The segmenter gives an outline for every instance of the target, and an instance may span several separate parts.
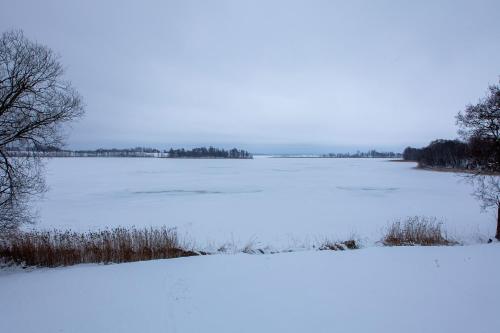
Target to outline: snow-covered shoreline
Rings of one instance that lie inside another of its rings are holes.
[[[216,255],[111,265],[82,265],[53,269],[37,269],[28,273],[16,272],[0,275],[0,332],[278,332],[334,332],[338,331],[365,332],[494,332],[499,326],[500,290],[497,285],[500,280],[500,243],[483,245],[442,247],[374,247],[353,251],[308,251],[267,255]]]

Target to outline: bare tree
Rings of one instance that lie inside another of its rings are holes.
[[[474,188],[473,196],[481,202],[481,207],[484,211],[489,208],[493,208],[497,210],[497,225],[496,229],[495,238],[500,241],[500,176],[490,175],[476,174],[478,175],[469,176],[469,181],[473,184]]]
[[[36,152],[36,148],[46,146],[58,147],[62,145],[64,134],[62,125],[83,115],[83,106],[80,96],[68,81],[61,79],[64,71],[57,55],[47,47],[27,39],[21,31],[9,31],[2,34],[0,40],[0,233],[18,228],[21,224],[33,220],[27,205],[29,198],[33,195],[43,192],[45,188],[42,172],[42,163]],[[10,152],[14,150],[22,150],[27,152],[26,157],[13,157]]]
[[[467,106],[464,112],[460,112],[457,116],[457,123],[460,127],[460,133],[467,138],[473,137],[488,138],[496,141],[500,140],[500,85],[490,85],[488,89],[488,93],[487,97],[481,100],[477,104],[473,105],[471,104]]]
[[[474,159],[473,164],[477,166],[477,173],[468,177],[475,189],[473,195],[481,201],[483,210],[494,206],[497,210],[497,225],[495,238],[500,240],[500,176],[496,175],[500,172],[500,85],[493,85],[489,87],[487,96],[474,105],[468,105],[464,112],[459,112],[456,118],[460,128],[459,133],[468,141],[471,157]]]
[[[456,119],[459,126],[459,133],[469,144],[473,148],[471,152],[476,163],[483,169],[490,171],[500,171],[500,85],[490,85],[487,96],[474,105],[468,105],[464,111],[458,113]],[[478,145],[482,149],[477,149]]]

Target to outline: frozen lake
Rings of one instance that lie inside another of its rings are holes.
[[[258,157],[252,160],[242,160],[115,158],[58,158],[47,161],[47,183],[51,189],[38,204],[40,219],[39,228],[66,228],[84,230],[114,226],[139,226],[162,225],[175,227],[199,246],[217,246],[225,241],[243,244],[250,241],[263,246],[293,247],[325,237],[341,239],[354,234],[368,242],[380,240],[382,230],[390,221],[412,215],[434,216],[443,220],[451,234],[473,241],[477,234],[493,234],[495,219],[493,212],[482,213],[478,202],[470,194],[473,189],[456,174],[416,170],[413,163],[399,163],[378,159],[340,159],[270,158]]]

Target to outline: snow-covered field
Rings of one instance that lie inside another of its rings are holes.
[[[500,243],[484,245],[441,247],[405,247],[395,248],[373,247],[360,250],[339,252],[325,251],[309,251],[268,255],[216,255],[113,265],[84,265],[55,269],[39,269],[32,272],[0,273],[0,332],[32,333],[78,332],[181,332],[185,333],[210,332],[225,333],[242,332],[413,332],[488,333],[497,332],[500,325],[500,287]]]
[[[79,230],[120,226],[164,225],[178,228],[180,233],[201,248],[220,245],[226,241],[241,245],[251,242],[256,246],[271,246],[279,248],[300,247],[323,238],[344,239],[354,234],[370,243],[380,239],[382,230],[390,221],[412,215],[434,216],[444,221],[449,232],[460,239],[473,242],[478,235],[492,235],[495,227],[494,212],[481,213],[479,204],[470,194],[473,189],[456,174],[416,170],[413,163],[399,163],[376,159],[352,159],[256,158],[252,160],[222,160],[119,158],[58,158],[47,161],[47,178],[50,190],[38,204],[40,217],[38,228],[69,228]]]

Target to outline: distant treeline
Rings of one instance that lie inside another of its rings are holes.
[[[171,158],[224,158],[241,159],[245,159],[252,158],[252,155],[248,152],[244,150],[239,150],[235,148],[228,151],[212,147],[206,148],[205,146],[200,148],[195,148],[190,150],[180,149],[170,149],[168,152],[166,157]]]
[[[407,147],[403,153],[403,160],[417,161],[420,167],[437,167],[489,171],[496,172],[500,171],[500,151],[497,143],[491,140],[487,140],[476,138],[472,138],[467,142],[463,142],[459,140],[445,140],[441,139],[433,141],[427,146],[422,148],[417,148]]]
[[[367,152],[366,152],[346,153],[329,153],[331,154],[322,155],[322,157],[329,158],[401,158],[403,154],[399,153],[389,152],[378,152],[375,150],[371,150]]]
[[[9,148],[8,152],[10,156],[21,157],[32,156],[34,155],[44,157],[162,157],[162,152],[157,149],[144,147],[140,147],[123,149],[102,149],[102,148],[94,150],[66,150],[48,146],[38,146],[29,148],[23,147],[21,148],[17,147]]]
[[[241,159],[252,158],[252,155],[247,151],[234,148],[228,151],[212,147],[207,148],[203,147],[190,150],[180,149],[161,150],[153,148],[141,147],[122,149],[110,149],[82,150],[65,150],[49,146],[37,146],[29,148],[23,147],[12,147],[8,149],[9,155],[15,157],[37,156],[46,157],[145,157],[168,158],[232,158]]]

